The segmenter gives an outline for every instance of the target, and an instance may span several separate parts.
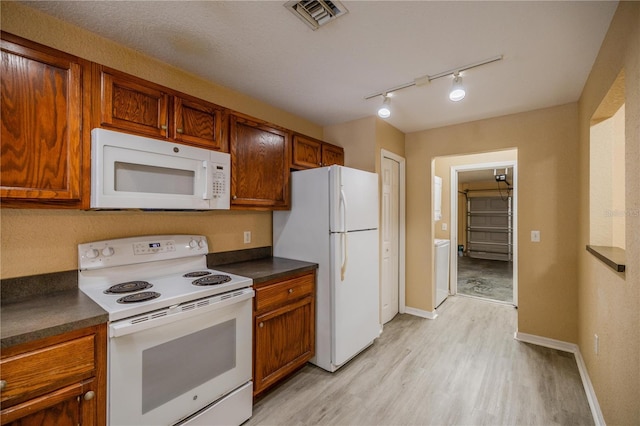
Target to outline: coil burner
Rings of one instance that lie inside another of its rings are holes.
[[[153,287],[153,285],[146,281],[131,281],[113,285],[103,292],[106,294],[118,294],[131,293],[137,291],[144,290]]]
[[[161,296],[161,294],[156,292],[148,291],[150,292],[143,292],[131,294],[118,299],[117,303],[125,304],[132,303],[137,303],[146,301],[154,299]]]
[[[183,277],[188,278],[196,278],[206,276],[211,274],[211,272],[209,271],[192,271],[194,272],[189,272],[184,274]]]
[[[208,286],[219,285],[231,281],[231,277],[227,275],[210,275],[196,280],[192,282],[193,285],[202,286]]]

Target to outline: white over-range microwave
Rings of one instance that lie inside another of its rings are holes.
[[[230,154],[163,141],[104,129],[94,128],[91,133],[91,198],[90,207],[96,209],[204,210],[229,209],[230,203]]]

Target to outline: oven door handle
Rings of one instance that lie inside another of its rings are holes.
[[[113,322],[109,326],[109,334],[110,338],[115,338],[156,327],[216,310],[247,300],[252,299],[255,293],[252,288],[245,288],[224,294],[175,305],[164,309],[137,316],[123,320]]]

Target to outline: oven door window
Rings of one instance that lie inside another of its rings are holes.
[[[142,354],[142,414],[146,413],[195,388],[235,368],[236,364],[236,344],[237,324],[236,320],[232,319],[208,328],[144,350]],[[180,375],[166,374],[176,370],[180,371]]]
[[[109,344],[109,423],[115,425],[172,424],[200,410],[251,379],[252,333],[252,298],[237,303],[165,324],[118,337],[111,337]]]

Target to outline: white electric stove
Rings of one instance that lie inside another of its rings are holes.
[[[241,424],[252,415],[251,361],[252,357],[252,303],[254,292],[251,279],[206,268],[207,238],[199,235],[162,235],[136,237],[93,242],[78,245],[79,288],[109,313],[108,423],[112,425],[190,425]]]

